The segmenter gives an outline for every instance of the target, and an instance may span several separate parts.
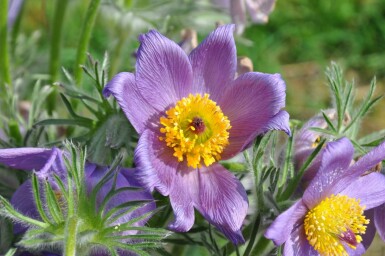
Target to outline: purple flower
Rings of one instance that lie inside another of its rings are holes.
[[[374,216],[373,217],[375,227],[378,232],[379,235],[384,242],[385,240],[385,204],[383,204],[373,209]]]
[[[326,129],[328,125],[324,118],[322,114],[318,114],[305,123],[302,127],[296,134],[294,138],[294,159],[295,169],[299,170],[318,145],[321,140],[321,137],[325,135],[315,131],[311,130],[312,127]],[[313,179],[320,166],[322,155],[323,150],[322,148],[306,171],[303,177],[302,182],[305,186]],[[323,111],[327,117],[331,120],[335,120],[337,116],[336,110],[332,109]]]
[[[323,153],[320,167],[315,177],[304,192],[303,197],[287,210],[277,217],[265,233],[265,237],[272,240],[277,246],[284,244],[283,255],[362,255],[374,237],[374,230],[368,226],[370,217],[364,215],[364,210],[369,210],[385,202],[385,178],[382,174],[374,173],[364,176],[360,176],[366,171],[372,168],[385,157],[385,142],[358,160],[355,164],[351,165],[354,149],[350,141],[346,137],[337,141],[329,143]]]
[[[152,31],[139,37],[141,44],[139,48],[135,74],[125,72],[117,74],[106,86],[103,92],[105,96],[113,95],[132,124],[140,135],[139,141],[135,153],[135,162],[139,171],[140,180],[148,189],[155,189],[165,196],[169,196],[174,211],[175,219],[169,226],[170,229],[181,232],[189,231],[194,222],[194,207],[234,243],[244,242],[240,229],[248,208],[248,199],[243,187],[237,178],[218,163],[219,159],[229,159],[248,147],[258,135],[273,129],[283,130],[290,134],[288,122],[289,114],[281,109],[285,106],[285,84],[279,74],[266,74],[254,72],[247,73],[234,80],[237,62],[235,45],[233,37],[234,25],[226,25],[214,30],[188,57],[179,46],[156,31]]]
[[[55,148],[50,149],[42,148],[14,148],[12,149],[0,149],[0,163],[13,168],[31,171],[33,170],[39,179],[44,180],[48,180],[56,193],[55,188],[59,191],[53,175],[55,174],[60,177],[66,185],[67,173],[63,157],[68,153]],[[34,201],[31,181],[29,180],[21,185],[11,198],[11,202],[15,209],[27,216],[31,217],[35,219],[41,219]],[[152,196],[148,191],[142,190],[124,191],[111,198],[106,207],[107,211],[123,203],[135,200],[152,200]],[[85,178],[88,194],[107,172],[108,168],[95,165],[91,163],[86,163],[85,168]],[[116,180],[116,189],[124,187],[141,187],[135,178],[133,170],[121,168]],[[151,202],[150,203],[134,211],[119,218],[110,225],[117,225],[128,221],[155,209],[155,203]],[[112,185],[111,179],[101,189],[97,195],[96,201],[97,207],[101,205]],[[26,228],[16,224],[15,232],[20,233],[25,232]],[[147,220],[143,220],[133,224],[136,226],[143,226]]]
[[[236,34],[242,34],[245,28],[247,22],[246,13],[246,8],[249,13],[253,23],[260,24],[267,23],[269,14],[274,10],[276,0],[213,0],[214,4],[229,11],[232,19],[232,22],[236,24]]]
[[[24,0],[11,0],[9,1],[8,16],[7,20],[8,24],[8,27],[12,27],[12,26],[20,12],[21,8],[21,7],[23,4]]]

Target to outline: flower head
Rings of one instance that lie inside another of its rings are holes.
[[[281,110],[285,105],[285,84],[278,73],[273,75],[253,72],[246,73],[234,80],[237,65],[236,50],[233,37],[234,25],[221,26],[213,32],[196,48],[187,56],[179,46],[156,31],[152,31],[139,37],[141,44],[139,48],[135,74],[125,72],[117,74],[104,88],[104,96],[113,95],[132,124],[140,135],[139,141],[135,153],[135,162],[139,170],[138,174],[142,183],[151,190],[155,189],[165,196],[169,196],[174,211],[175,219],[168,227],[173,230],[184,232],[189,230],[194,222],[194,208],[198,209],[208,221],[213,224],[235,243],[244,242],[240,229],[248,208],[248,199],[244,189],[236,177],[218,163],[219,159],[229,159],[248,147],[257,136],[275,128],[290,133],[288,122],[289,117],[287,111]]]
[[[304,192],[303,197],[287,210],[277,217],[265,233],[266,238],[273,240],[276,245],[284,245],[284,255],[362,255],[373,238],[374,232],[368,225],[370,221],[364,212],[385,202],[385,177],[378,173],[361,176],[366,171],[372,168],[380,161],[385,158],[385,142],[358,160],[355,164],[351,165],[354,149],[350,141],[346,137],[337,141],[328,143],[323,153],[319,170]]]
[[[318,145],[325,134],[322,134],[319,132],[311,130],[311,128],[319,128],[326,129],[328,125],[324,118],[322,114],[318,114],[305,123],[302,127],[296,134],[294,140],[294,159],[295,169],[299,170]],[[321,161],[322,157],[322,153],[324,149],[322,149],[318,154],[306,171],[303,177],[302,182],[304,184],[308,184],[314,177],[320,166]],[[335,120],[337,116],[335,109],[329,109],[322,112],[331,120]]]
[[[250,15],[252,22],[258,24],[268,23],[268,17],[275,7],[276,0],[213,0],[214,3],[220,7],[229,11],[233,22],[236,24],[236,30],[237,34],[242,34],[244,30],[247,23],[247,17],[246,9]]]
[[[66,212],[65,206],[60,203],[65,201],[54,177],[55,175],[63,181],[63,184],[67,184],[68,173],[64,161],[64,157],[70,157],[69,153],[56,148],[49,149],[45,148],[14,148],[12,149],[0,149],[0,163],[12,168],[30,171],[34,171],[38,179],[42,181],[47,180],[53,189],[62,211]],[[151,195],[148,191],[142,189],[134,175],[134,170],[121,168],[116,177],[116,189],[127,187],[134,187],[138,189],[123,191],[110,198],[107,202],[103,202],[114,185],[112,179],[104,183],[96,195],[96,206],[95,213],[103,205],[105,214],[111,209],[131,201],[144,200],[150,202],[143,206],[116,217],[112,214],[113,220],[107,225],[114,227],[150,212],[155,209],[155,204]],[[40,220],[41,218],[34,199],[31,180],[26,180],[17,190],[11,198],[11,204],[21,213],[31,218]],[[84,169],[84,177],[86,188],[86,193],[90,194],[108,171],[108,167],[104,167],[86,162]],[[15,233],[23,233],[28,229],[16,223],[15,228]],[[143,226],[149,218],[137,220],[132,226]],[[138,231],[128,231],[127,234],[133,234]],[[105,254],[93,253],[90,255],[103,255]],[[40,198],[44,202],[46,198]]]

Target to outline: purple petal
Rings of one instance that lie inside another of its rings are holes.
[[[379,235],[384,242],[385,240],[385,204],[382,204],[374,209],[374,223]]]
[[[11,0],[10,2],[9,0],[8,16],[7,20],[8,24],[8,28],[12,27],[16,19],[19,14],[24,1],[25,0]]]
[[[280,109],[285,106],[285,84],[278,73],[274,75],[254,72],[249,72],[236,79],[229,89],[225,92],[223,97],[219,104],[223,112],[229,119],[232,127],[229,131],[230,135],[229,141],[230,143],[222,155],[223,159],[230,158],[246,148],[255,138],[258,135],[265,132],[270,129],[280,129],[289,132],[288,114]]]
[[[236,49],[234,39],[233,37],[234,25],[227,25],[219,27],[208,35],[208,37],[196,48],[192,52],[189,56],[193,71],[193,85],[192,93],[209,93],[211,99],[217,102],[222,96],[226,89],[234,79],[237,65]]]
[[[136,82],[140,93],[156,110],[163,111],[171,105],[183,97],[187,96],[191,92],[192,78],[192,69],[187,56],[181,48],[174,42],[165,37],[156,31],[153,30],[139,37],[141,44],[138,50],[138,54],[136,66]]]
[[[362,243],[361,243],[356,246],[356,249],[354,249],[350,247],[347,245],[344,246],[347,253],[347,255],[352,256],[359,256],[363,255],[366,251],[366,250]]]
[[[326,129],[328,125],[324,118],[322,114],[318,114],[305,123],[301,129],[296,133],[294,140],[294,159],[295,169],[299,170],[314,150],[315,149],[314,144],[320,137],[325,135],[310,129],[314,127]],[[306,184],[312,180],[315,176],[320,167],[322,156],[322,150],[321,150],[306,171],[301,182],[302,183]],[[322,111],[333,121],[336,117],[336,111],[333,109],[328,110]]]
[[[290,137],[291,133],[289,125],[289,115],[287,111],[281,110],[266,124],[264,128],[264,132],[267,132],[271,130],[279,130],[283,131],[288,135],[289,135]]]
[[[150,121],[154,120],[158,121],[157,116],[158,112],[140,93],[136,83],[134,74],[126,72],[121,72],[113,77],[108,83],[103,90],[103,94],[106,98],[112,94],[116,99],[121,108],[131,123],[139,134],[141,134]]]
[[[250,15],[252,19],[253,23],[260,24],[267,23],[269,14],[274,10],[276,0],[246,0],[245,2]]]
[[[306,206],[301,199],[284,212],[280,214],[268,228],[264,235],[267,239],[273,240],[274,244],[278,246],[283,244],[289,239],[290,235],[297,227],[298,223],[302,221],[308,210]]]
[[[375,209],[371,209],[367,211],[364,213],[366,217],[370,221],[366,229],[365,234],[362,235],[362,244],[366,251],[370,247],[371,243],[372,243],[375,236],[376,230],[374,216],[376,207]]]
[[[365,155],[361,158],[345,172],[347,173],[340,178],[333,187],[332,193],[337,193],[345,189],[346,185],[352,183],[356,179],[363,174],[368,170],[372,168],[379,163],[385,158],[385,142],[384,142],[378,146]]]
[[[301,225],[295,229],[290,235],[290,236],[284,245],[283,254],[283,255],[288,256],[306,255],[307,256],[319,256],[319,254],[309,243],[305,235],[303,225]]]
[[[170,192],[170,199],[171,205],[173,209],[175,219],[169,224],[169,229],[174,231],[181,232],[185,232],[191,229],[191,228],[194,223],[195,216],[194,215],[194,201],[197,201],[199,185],[198,184],[198,171],[190,169],[186,170],[177,171],[174,178]]]
[[[35,203],[32,190],[32,185],[30,180],[24,182],[15,192],[12,197],[10,202],[17,211],[29,217],[40,220],[41,219],[37,209]],[[14,233],[18,234],[20,233],[24,233],[28,228],[16,223],[14,226]]]
[[[47,178],[49,173],[52,171],[59,175],[65,172],[64,162],[63,162],[61,149],[54,148],[50,149],[40,148],[14,148],[10,149],[0,149],[0,163],[16,169],[20,169],[29,171],[34,170],[39,178]]]
[[[138,170],[138,177],[141,183],[142,184],[151,191],[155,188],[162,194],[165,196],[169,195],[171,186],[178,166],[179,164],[177,160],[173,155],[173,150],[165,145],[165,143],[160,141],[157,134],[149,130],[145,130],[140,137],[138,144],[135,151],[135,162]]]
[[[149,191],[144,190],[137,189],[139,190],[124,191],[114,196],[110,199],[106,205],[105,212],[119,205],[130,201],[141,200],[147,200],[150,202],[142,207],[132,212],[126,214],[121,217],[114,222],[113,225],[129,221],[129,220],[140,216],[146,214],[146,213],[155,209],[155,203],[150,201],[154,200],[153,199]],[[87,164],[85,169],[86,175],[86,179],[88,190],[91,191],[107,172],[109,168],[91,164]],[[135,169],[121,169],[117,174],[116,185],[116,189],[127,187],[140,187],[139,183],[136,179],[136,176],[134,175]],[[111,179],[102,187],[97,196],[97,207],[101,206],[102,203],[106,196],[112,188],[113,180]],[[143,226],[147,222],[148,218],[140,221],[134,224],[136,226]],[[129,232],[132,233],[137,233],[135,232]]]
[[[238,35],[242,34],[245,28],[246,22],[247,21],[246,18],[245,5],[244,1],[230,1],[230,13],[232,18],[232,22],[236,24],[236,32]]]
[[[382,204],[385,202],[385,175],[378,173],[371,173],[371,174],[357,178],[356,180],[349,184],[347,184],[347,187],[339,193],[349,196],[349,197],[359,199],[361,205],[364,205],[366,210],[373,208]]]
[[[52,149],[40,148],[14,148],[10,149],[0,149],[0,162],[3,164],[16,169],[31,170],[39,170],[43,168],[46,164],[47,160],[51,157],[52,153]]]
[[[350,141],[346,138],[342,138],[336,141],[328,143],[322,154],[322,159],[321,166],[315,177],[311,182],[308,187],[305,191],[303,197],[304,202],[310,210],[311,209],[326,197],[330,196],[333,192],[333,186],[345,175],[352,160],[354,152],[354,148]],[[339,191],[333,193],[338,195]]]
[[[199,201],[197,207],[204,217],[221,231],[235,244],[244,243],[244,240],[240,230],[247,213],[248,205],[248,200],[246,192],[239,180],[230,172],[218,164],[213,164],[212,166],[199,169]]]

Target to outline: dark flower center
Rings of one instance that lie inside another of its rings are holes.
[[[194,127],[196,129],[193,132],[196,134],[200,134],[204,132],[206,127],[204,121],[203,122],[202,118],[198,117],[194,117],[190,125]]]
[[[339,236],[340,240],[344,241],[350,245],[355,247],[358,244],[355,233],[350,229],[348,229],[340,235]]]

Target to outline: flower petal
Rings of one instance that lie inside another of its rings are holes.
[[[0,149],[0,163],[16,169],[20,169],[29,171],[34,170],[37,176],[41,178],[48,178],[48,173],[52,171],[61,176],[60,174],[64,175],[65,169],[61,150],[54,148],[50,149],[42,148],[12,148],[10,149]]]
[[[314,150],[318,142],[317,142],[321,137],[325,137],[325,135],[315,131],[311,130],[311,128],[322,128],[324,129],[328,127],[328,125],[321,113],[313,117],[307,122],[303,125],[301,129],[296,133],[294,140],[294,158],[295,170],[299,170]],[[305,188],[307,185],[315,176],[320,167],[322,158],[322,153],[323,149],[322,148],[312,163],[307,169],[301,181]],[[336,119],[336,109],[328,109],[328,110],[321,111],[328,117],[332,120]]]
[[[186,96],[191,92],[192,78],[192,69],[187,56],[181,48],[174,42],[165,37],[155,30],[151,31],[139,37],[141,44],[138,50],[138,55],[136,65],[136,82],[140,93],[156,110],[163,111],[171,105],[174,105],[176,101]]]
[[[382,204],[374,209],[374,223],[379,235],[384,242],[385,240],[385,204]]]
[[[151,202],[153,199],[150,193],[146,190],[140,190],[140,185],[139,184],[134,173],[134,169],[123,169],[118,171],[116,181],[116,189],[127,187],[135,187],[139,189],[123,191],[109,199],[109,200],[105,207],[105,212],[126,202],[138,200],[148,200],[149,203],[132,212],[126,214],[122,216],[113,223],[114,225],[129,221],[129,220],[143,215],[146,213],[155,209],[155,203]],[[96,186],[97,183],[101,180],[108,170],[108,167],[97,166],[93,164],[86,164],[86,180],[89,191]],[[97,207],[101,206],[105,198],[112,188],[113,181],[112,179],[105,183],[97,195]],[[147,218],[134,223],[135,226],[143,226],[147,222],[148,218]],[[137,233],[136,232],[128,232],[130,233]]]
[[[345,245],[345,249],[347,253],[347,255],[352,256],[359,256],[363,255],[366,251],[366,250],[363,244],[361,243],[357,245],[355,249],[354,249],[347,245]]]
[[[177,159],[173,156],[173,152],[171,148],[167,147],[164,143],[160,141],[157,134],[150,130],[145,130],[140,137],[138,144],[135,150],[135,162],[138,170],[138,179],[145,187],[151,191],[155,188],[163,195],[165,196],[169,195],[171,186],[178,166]]]
[[[365,209],[368,210],[384,203],[385,201],[385,175],[378,173],[371,173],[371,174],[357,178],[356,180],[349,184],[347,184],[347,187],[342,191],[340,193],[360,200],[360,204],[365,206]]]
[[[280,111],[285,105],[285,96],[286,85],[279,74],[266,74],[254,72],[249,72],[238,77],[231,86],[224,94],[223,98],[218,102],[223,112],[229,119],[232,127],[229,131],[230,135],[229,140],[229,145],[222,154],[223,160],[232,157],[246,148],[254,140],[256,136],[270,129],[279,129],[290,133],[287,111]]]
[[[204,167],[199,169],[199,200],[197,203],[197,208],[208,221],[214,225],[221,231],[235,244],[244,243],[244,239],[240,230],[247,213],[248,205],[248,200],[246,192],[239,180],[230,172],[218,164],[214,164],[209,167]]]
[[[25,182],[15,191],[10,201],[14,208],[19,212],[31,218],[40,220],[41,219],[35,204],[35,201],[33,195],[32,189],[32,185],[30,180],[29,180]],[[15,223],[14,228],[14,233],[19,234],[19,233],[23,233],[29,228],[21,225],[22,224]]]
[[[351,143],[347,138],[342,138],[336,141],[328,143],[322,154],[321,166],[313,180],[310,183],[308,187],[305,191],[303,197],[304,202],[310,210],[312,208],[325,198],[332,194],[338,194],[340,191],[333,192],[334,186],[347,172],[353,157],[354,151],[353,145]],[[346,188],[346,182],[345,185]]]
[[[343,190],[346,186],[346,184],[350,184],[356,179],[363,174],[368,170],[374,167],[384,159],[385,159],[385,142],[384,142],[378,146],[365,155],[361,158],[353,165],[347,170],[346,174],[342,176],[340,180],[339,179],[333,187],[332,193],[337,193]]]
[[[375,209],[371,209],[367,211],[364,212],[365,217],[370,221],[366,229],[365,234],[362,235],[362,244],[366,251],[369,248],[374,239],[376,232],[376,230],[374,218],[374,214],[376,207]]]
[[[230,14],[232,18],[232,22],[236,24],[236,31],[237,35],[241,35],[243,32],[245,28],[246,22],[247,21],[246,18],[245,5],[244,1],[230,1]]]
[[[38,170],[42,169],[45,165],[47,161],[52,155],[52,149],[40,148],[12,148],[10,149],[0,149],[0,162],[3,164],[16,169],[29,170]]]
[[[169,229],[174,231],[181,232],[185,232],[191,229],[195,219],[194,210],[194,201],[197,201],[198,191],[199,187],[198,182],[198,174],[197,170],[188,169],[190,170],[185,170],[177,171],[174,178],[170,192],[170,199],[171,205],[173,209],[175,219],[168,225]]]
[[[217,102],[222,96],[224,91],[234,79],[237,65],[236,48],[233,36],[234,25],[227,25],[219,27],[208,35],[208,37],[196,48],[192,52],[189,56],[193,71],[193,85],[192,93],[209,93],[211,99]]]
[[[296,225],[305,216],[308,210],[306,206],[301,199],[284,212],[280,214],[268,228],[265,233],[264,236],[269,239],[273,241],[275,245],[279,246],[286,242],[289,238],[293,230],[297,229]]]
[[[274,10],[276,0],[246,0],[245,2],[253,23],[260,24],[267,23],[269,14]]]
[[[151,120],[156,119],[158,111],[141,95],[137,86],[135,79],[135,75],[131,73],[125,72],[121,72],[113,77],[108,83],[103,90],[103,96],[108,97],[112,94],[116,99],[121,108],[131,123],[139,134],[141,134]]]
[[[304,255],[309,256],[319,256],[319,254],[309,243],[305,235],[303,225],[301,225],[295,229],[290,235],[290,236],[284,245],[283,254],[283,255],[288,256]]]

